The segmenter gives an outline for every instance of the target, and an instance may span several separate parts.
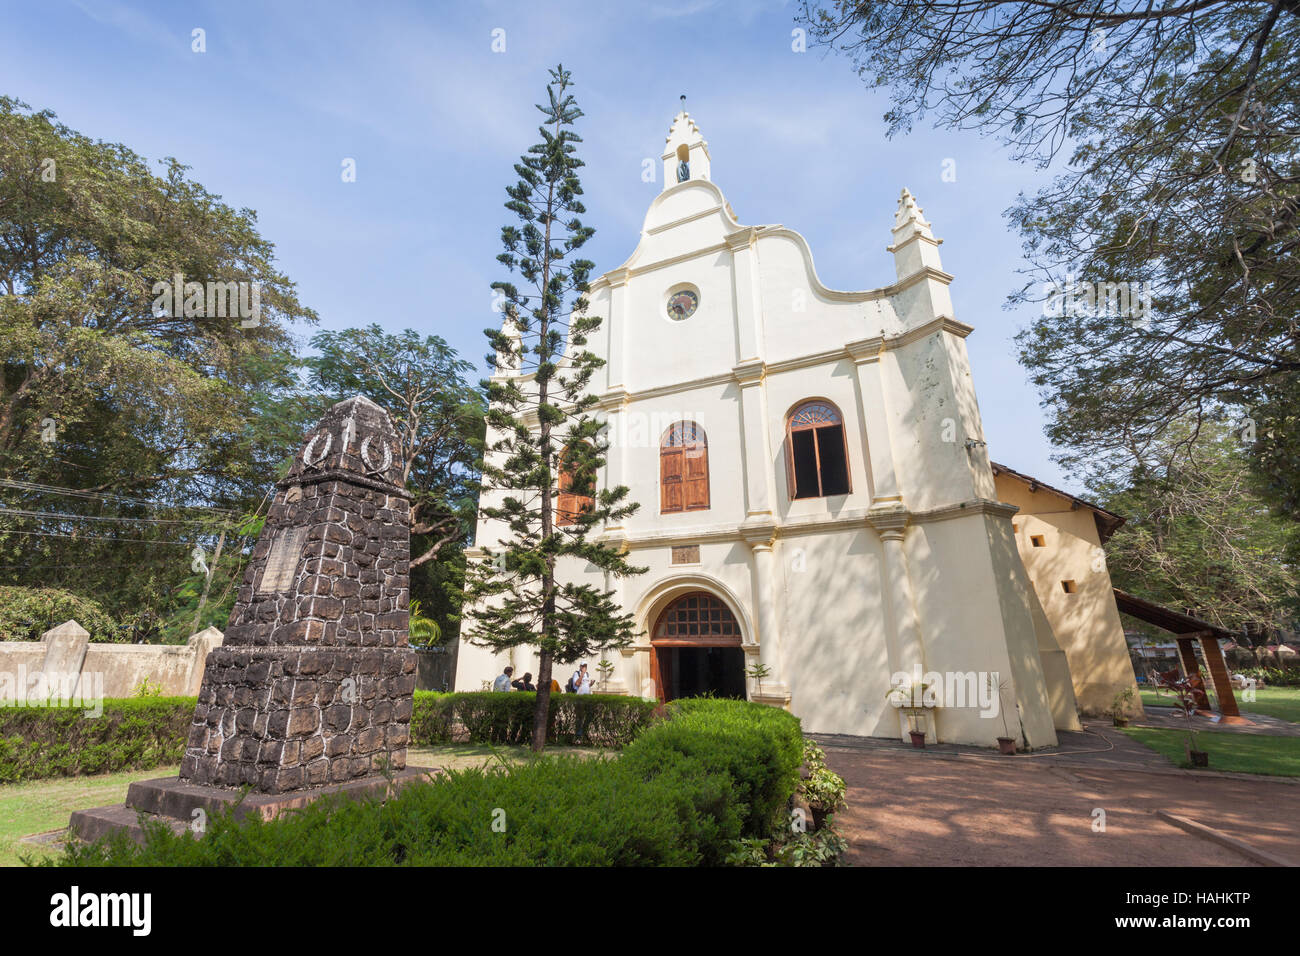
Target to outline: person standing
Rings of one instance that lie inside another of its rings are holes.
[[[586,731],[590,717],[590,706],[595,702],[577,702],[575,746],[583,745]],[[590,676],[586,663],[582,663],[578,671],[574,676],[575,693],[582,695],[588,695],[592,693]]]
[[[502,674],[498,675],[494,681],[493,688],[493,692],[508,692],[512,690],[511,683],[511,676],[513,673],[513,667],[506,666]]]
[[[526,672],[521,679],[512,681],[511,685],[516,691],[535,692],[537,688],[532,682],[532,673]]]
[[[584,661],[570,678],[565,689],[567,693],[578,693],[587,671],[587,665]]]

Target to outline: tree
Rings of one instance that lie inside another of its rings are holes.
[[[1146,448],[1135,479],[1121,487],[1102,482],[1089,489],[1109,509],[1129,519],[1107,543],[1107,564],[1116,586],[1244,635],[1242,643],[1253,644],[1257,635],[1293,621],[1300,610],[1296,568],[1292,554],[1300,540],[1300,530],[1293,521],[1272,514],[1266,502],[1253,490],[1249,464],[1238,435],[1221,422],[1177,423],[1163,442]]]
[[[519,179],[505,205],[521,223],[502,227],[503,252],[497,259],[531,286],[526,293],[507,281],[492,283],[504,306],[503,327],[486,330],[497,374],[484,383],[489,402],[480,515],[510,536],[479,544],[485,558],[470,562],[466,572],[465,602],[473,607],[470,641],[499,650],[531,645],[537,647],[540,659],[531,748],[541,752],[546,741],[553,662],[572,662],[601,648],[624,646],[633,639],[633,620],[612,599],[613,592],[565,580],[563,563],[575,569],[585,562],[615,577],[639,573],[616,548],[591,536],[601,524],[633,514],[638,505],[626,502],[627,487],[596,489],[595,479],[608,447],[599,423],[590,413],[598,399],[586,391],[594,372],[605,363],[584,347],[603,320],[586,314],[591,262],[574,256],[595,231],[577,218],[584,213],[575,144],[582,141],[571,127],[582,114],[572,95],[570,74],[560,66],[550,72],[541,138],[514,167]],[[590,498],[591,506],[556,523],[560,475],[565,473],[565,492]],[[564,302],[574,296],[566,322]]]
[[[126,146],[93,141],[12,99],[0,97],[0,479],[6,500],[0,515],[0,580],[31,586],[55,584],[98,599],[110,613],[164,615],[171,595],[193,577],[191,552],[197,544],[210,553],[231,516],[255,509],[287,448],[296,448],[296,380],[289,322],[317,320],[297,299],[293,283],[275,269],[273,246],[258,234],[253,211],[232,209],[187,176],[176,159],[163,160],[160,176]]]
[[[365,395],[388,412],[400,440],[403,482],[411,494],[412,569],[443,556],[448,547],[462,548],[473,524],[477,486],[477,442],[482,440],[484,411],[481,397],[464,377],[473,369],[439,336],[422,337],[409,328],[398,335],[386,333],[378,324],[362,329],[318,333],[311,342],[321,355],[307,360],[313,386],[326,392],[325,406],[357,394]]]
[[[1048,432],[1067,466],[1133,469],[1154,446],[1190,457],[1198,432],[1171,427],[1232,405],[1278,437],[1255,447],[1252,462],[1273,505],[1300,516],[1300,446],[1294,409],[1300,396],[1300,255],[1300,153],[1296,150],[1300,124],[1300,5],[1293,1],[1171,0],[1161,3],[840,2],[804,4],[803,17],[815,40],[845,49],[869,83],[893,89],[893,105],[886,117],[891,136],[932,110],[941,125],[990,132],[1012,147],[1015,157],[1045,166],[1069,148],[1067,170],[1032,197],[1022,196],[1008,214],[1023,236],[1034,279],[1012,296],[1013,303],[1046,298],[1045,311],[1017,340],[1051,416]],[[1060,307],[1078,291],[1081,308]]]

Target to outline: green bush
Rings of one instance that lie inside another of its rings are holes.
[[[798,720],[783,712],[739,701],[697,701],[671,707],[669,720],[650,726],[616,758],[543,757],[515,767],[449,772],[430,783],[409,785],[388,802],[323,799],[271,822],[214,815],[202,839],[152,824],[143,848],[121,835],[91,846],[70,845],[56,865],[323,866],[370,865],[626,866],[724,864],[742,836],[757,836],[758,822],[771,818],[797,786],[801,744]]]
[[[181,761],[197,699],[190,697],[151,697],[104,700],[102,716],[91,717],[80,707],[24,707],[0,708],[0,784],[44,778],[147,769]]]
[[[621,761],[647,778],[667,767],[689,768],[691,772],[729,777],[745,837],[761,837],[785,822],[779,818],[800,781],[799,770],[803,757],[803,740],[798,719],[785,711],[737,700],[687,699],[672,704],[673,718],[650,727],[626,751]]]
[[[527,744],[531,739],[536,694],[529,692],[469,692],[444,694],[416,691],[411,728],[412,745],[433,746],[454,741],[463,742],[505,744]],[[657,702],[619,695],[552,695],[548,721],[548,743],[576,743],[579,727],[586,726],[582,741],[595,746],[623,747],[653,720]]]
[[[1288,664],[1280,667],[1267,665],[1263,666],[1243,668],[1236,672],[1246,677],[1261,681],[1262,686],[1286,686],[1291,687],[1300,686],[1300,665]]]
[[[38,641],[44,632],[69,620],[74,620],[88,632],[92,642],[128,642],[131,636],[97,602],[57,588],[33,588],[18,586],[0,586],[0,641]]]

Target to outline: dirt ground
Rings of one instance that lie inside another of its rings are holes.
[[[850,843],[848,863],[865,866],[990,866],[1013,865],[1106,866],[1257,865],[1238,852],[1182,830],[1156,817],[1155,810],[1163,809],[1227,833],[1257,848],[1300,863],[1300,785],[1264,778],[1257,780],[1106,766],[1068,765],[1025,758],[988,758],[932,755],[901,749],[855,749],[826,746],[827,764],[846,780],[848,806],[837,817],[837,826]],[[1105,811],[1105,832],[1094,831],[1097,808]]]

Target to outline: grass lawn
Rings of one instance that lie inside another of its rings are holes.
[[[92,776],[55,778],[0,786],[0,866],[21,866],[19,855],[42,856],[59,852],[59,848],[18,843],[23,836],[66,828],[71,811],[123,802],[130,782],[177,775],[180,766],[173,766]],[[522,746],[449,745],[435,748],[409,748],[408,765],[454,769],[464,769],[502,763],[519,763],[531,757],[529,750]],[[556,746],[547,749],[546,754],[590,757],[602,753],[596,749]]]
[[[1300,776],[1300,738],[1267,736],[1228,732],[1198,731],[1196,737],[1199,748],[1209,753],[1209,770],[1226,771],[1283,776]],[[1122,732],[1164,756],[1177,766],[1190,768],[1185,751],[1186,734],[1181,731],[1127,726]]]
[[[71,811],[123,802],[129,784],[134,780],[173,776],[179,772],[179,765],[174,766],[81,777],[62,777],[0,786],[0,866],[21,866],[19,854],[39,856],[58,852],[58,847],[48,848],[17,843],[20,837],[66,827]]]
[[[1252,702],[1242,702],[1242,691],[1236,691],[1239,708],[1244,712],[1253,712],[1300,724],[1300,688],[1292,687],[1265,687],[1255,689],[1256,700]],[[1152,690],[1140,690],[1143,706],[1173,706],[1173,699],[1168,693],[1160,694]]]

